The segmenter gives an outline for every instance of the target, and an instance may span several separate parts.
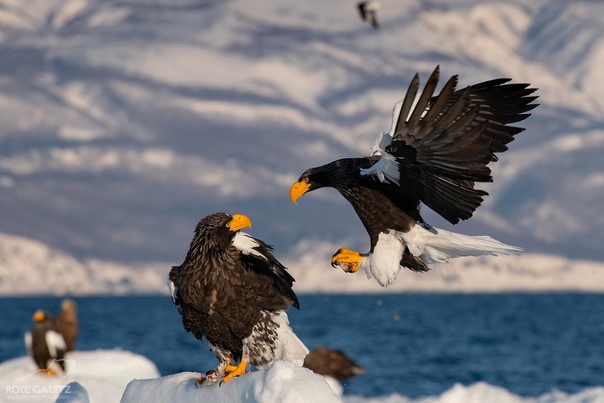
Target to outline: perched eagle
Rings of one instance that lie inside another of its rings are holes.
[[[536,90],[527,84],[511,84],[506,78],[492,80],[456,90],[457,76],[451,77],[437,97],[433,95],[439,79],[439,67],[437,66],[413,108],[419,86],[418,73],[412,80],[405,98],[394,106],[391,130],[378,136],[372,155],[366,157],[342,159],[305,171],[291,188],[290,197],[294,203],[305,193],[324,187],[333,187],[351,203],[370,237],[370,251],[365,254],[341,247],[332,257],[332,266],[340,266],[345,272],[355,272],[361,267],[383,287],[392,284],[400,270],[401,266],[419,272],[429,271],[429,264],[446,261],[454,257],[518,253],[522,249],[501,243],[487,236],[467,236],[432,227],[420,216],[420,201],[453,224],[470,218],[487,193],[475,188],[475,182],[491,182],[492,178],[488,163],[498,160],[494,153],[507,151],[507,144],[524,129],[508,125],[528,118],[527,112],[538,106],[532,103],[537,97],[531,95]]]
[[[341,350],[336,350],[325,347],[319,347],[310,351],[304,361],[304,367],[309,369],[318,374],[325,376],[329,376],[339,380],[351,378],[357,375],[365,375],[365,369],[356,363]]]
[[[33,359],[40,371],[48,375],[54,375],[57,369],[57,364],[64,373],[65,369],[65,362],[64,357],[66,350],[65,341],[60,333],[56,329],[54,317],[47,311],[39,310],[34,313],[33,317],[34,325],[31,331],[25,334],[25,340],[26,348],[29,354]]]
[[[235,377],[246,373],[248,364],[263,368],[270,366],[274,360],[287,360],[301,367],[308,350],[302,342],[290,328],[286,311],[290,304],[299,310],[299,302],[292,288],[294,280],[287,270],[272,254],[272,247],[260,240],[240,231],[242,228],[251,227],[251,221],[246,215],[215,213],[204,218],[197,224],[194,237],[183,263],[172,268],[169,274],[169,286],[174,304],[182,316],[184,328],[200,340],[205,337],[220,363],[215,370],[208,371],[205,377],[200,377],[196,384],[228,381]]]
[[[370,24],[375,30],[379,30],[379,25],[377,19],[377,11],[380,7],[379,2],[373,0],[368,1],[362,1],[357,4],[357,8],[360,16],[362,20]]]
[[[59,314],[56,319],[56,329],[64,338],[66,346],[66,352],[73,351],[76,339],[78,338],[79,326],[77,316],[77,306],[76,302],[70,299],[64,299],[61,303],[61,309]]]

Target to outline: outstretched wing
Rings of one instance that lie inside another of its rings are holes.
[[[406,192],[407,197],[415,197],[453,224],[462,219],[470,218],[487,193],[474,187],[475,182],[492,182],[489,162],[498,160],[494,153],[507,151],[507,145],[523,128],[507,125],[527,119],[528,112],[538,105],[531,103],[538,97],[530,95],[537,89],[528,88],[529,84],[508,84],[509,79],[497,79],[470,86],[462,90],[456,90],[457,76],[450,77],[438,96],[433,96],[440,74],[438,65],[428,81],[414,108],[413,106],[419,87],[419,76],[415,75],[403,101],[395,106],[395,116],[390,133],[383,134],[391,143],[384,148],[381,159],[375,166],[365,171],[364,175],[371,174],[388,179]],[[381,161],[396,161],[396,165],[388,167]]]
[[[293,276],[287,271],[286,267],[277,260],[272,253],[272,247],[261,240],[242,232],[238,232],[233,239],[233,244],[237,249],[241,251],[244,264],[250,269],[258,273],[271,277],[274,282],[274,286],[278,289],[279,293],[292,301],[292,306],[299,309],[299,302],[297,297],[292,288],[294,280]]]

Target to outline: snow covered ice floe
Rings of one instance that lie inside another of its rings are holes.
[[[65,375],[48,376],[37,372],[37,368],[30,356],[24,356],[8,360],[0,364],[0,402],[29,401],[48,401],[53,402],[57,400],[63,402],[119,402],[128,382],[136,378],[158,378],[160,374],[155,364],[145,357],[128,351],[118,350],[96,350],[92,351],[74,351],[66,355],[67,365],[67,371]]]
[[[329,387],[323,378],[304,368],[298,368],[287,362],[277,362],[267,370],[250,373],[221,386],[214,384],[208,387],[196,389],[194,385],[196,378],[201,374],[192,372],[185,372],[156,379],[131,381],[122,398],[121,403],[143,402],[147,403],[162,402],[237,402],[252,403],[256,402],[269,403],[309,402],[378,403],[604,403],[604,387],[588,388],[573,394],[555,390],[536,397],[525,397],[517,395],[502,387],[491,385],[480,381],[468,386],[456,384],[440,395],[416,398],[411,398],[398,394],[373,397],[355,396],[337,396]]]
[[[468,386],[460,384],[456,384],[448,390],[437,396],[432,396],[413,399],[397,394],[372,398],[368,398],[359,396],[352,396],[344,398],[343,402],[348,403],[600,403],[604,402],[604,387],[598,387],[588,388],[574,394],[570,394],[560,391],[555,390],[536,397],[525,397],[514,394],[504,388],[492,385],[482,382],[478,382]]]
[[[286,361],[277,361],[269,369],[253,372],[232,380],[228,383],[221,385],[217,383],[204,387],[195,388],[195,381],[202,374],[190,372],[185,372],[156,379],[140,380],[133,380],[127,387],[120,403],[181,402],[238,402],[247,403],[260,402],[265,403],[280,402],[284,403],[293,402],[317,402],[326,403],[342,401],[332,390],[323,377],[305,368],[297,367]]]
[[[535,397],[525,397],[515,394],[504,388],[480,382],[469,385],[456,384],[439,395],[416,398],[412,398],[396,393],[388,395],[370,397],[360,396],[338,396],[330,387],[324,378],[305,368],[296,367],[290,363],[278,361],[269,369],[253,372],[222,385],[216,384],[206,387],[195,388],[194,382],[200,374],[196,372],[185,372],[161,377],[155,365],[144,356],[121,350],[98,350],[94,351],[77,351],[67,354],[70,361],[68,373],[63,377],[50,377],[36,372],[36,367],[30,357],[26,356],[8,360],[0,364],[0,402],[37,401],[80,403],[188,402],[236,402],[251,403],[255,402],[270,403],[306,402],[383,403],[604,403],[604,387],[591,387],[575,393],[567,393],[555,390]]]

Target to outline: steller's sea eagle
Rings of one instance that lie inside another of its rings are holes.
[[[519,253],[522,249],[504,244],[487,236],[468,236],[439,229],[427,224],[420,214],[420,201],[453,224],[470,218],[487,193],[474,187],[475,182],[491,182],[492,178],[488,163],[498,160],[495,154],[507,150],[507,144],[524,129],[508,125],[528,118],[528,112],[538,105],[532,103],[537,97],[532,95],[536,89],[526,84],[509,83],[510,79],[502,78],[476,84],[456,91],[457,76],[451,77],[438,96],[433,96],[440,74],[437,66],[413,108],[419,87],[419,75],[415,74],[404,99],[395,105],[391,127],[388,133],[383,132],[378,137],[371,156],[336,160],[323,166],[307,169],[290,189],[290,198],[294,203],[305,193],[324,187],[334,187],[353,207],[371,238],[369,253],[360,253],[343,247],[333,255],[331,263],[347,272],[355,272],[362,267],[369,278],[374,277],[381,286],[391,285],[402,267],[424,273],[432,263],[444,262],[453,257]]]
[[[363,367],[359,365],[342,351],[323,347],[318,347],[311,350],[304,360],[304,367],[322,376],[329,376],[339,380],[343,380],[352,378],[357,375],[364,375],[366,371]]]
[[[61,309],[59,314],[56,318],[56,322],[55,322],[57,331],[63,336],[66,346],[66,352],[74,351],[74,346],[78,336],[79,331],[79,327],[77,315],[77,305],[75,301],[70,299],[64,299],[61,303]]]
[[[251,221],[246,215],[215,213],[200,220],[183,263],[172,268],[169,274],[169,286],[174,304],[181,315],[185,330],[192,333],[198,340],[207,339],[211,350],[220,362],[215,370],[211,370],[197,380],[196,385],[219,381],[226,382],[245,373],[248,364],[263,368],[270,366],[274,360],[287,360],[301,367],[309,350],[290,328],[286,311],[290,304],[299,310],[299,302],[292,288],[294,280],[287,270],[272,254],[272,247],[260,240],[240,231],[242,228],[251,227]]]
[[[25,342],[28,353],[32,358],[40,371],[48,375],[54,375],[59,368],[65,373],[65,362],[64,357],[66,350],[66,346],[63,337],[57,330],[55,324],[55,318],[49,312],[42,310],[37,310],[32,317],[34,325],[31,331],[25,334]]]

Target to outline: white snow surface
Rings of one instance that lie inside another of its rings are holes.
[[[170,401],[189,402],[210,402],[221,403],[240,402],[244,403],[295,402],[340,402],[341,400],[332,390],[324,378],[305,368],[297,367],[290,363],[283,361],[276,361],[269,369],[250,373],[235,379],[226,384],[220,385],[216,383],[210,386],[195,388],[195,380],[202,374],[187,372],[156,379],[132,381],[125,390],[121,403],[166,402]]]
[[[66,375],[49,376],[36,372],[37,368],[31,357],[25,356],[8,360],[0,364],[0,402],[23,401],[54,401],[61,392],[72,402],[85,402],[84,397],[88,396],[91,402],[118,402],[127,384],[133,379],[157,378],[160,374],[155,364],[145,357],[128,351],[118,350],[97,350],[93,351],[74,351],[66,354],[67,366]],[[67,385],[71,385],[68,389],[64,390]],[[64,398],[57,401],[65,401]]]
[[[43,375],[35,372],[36,367],[30,357],[26,356],[8,360],[0,364],[0,402],[33,401],[92,403],[142,402],[146,403],[189,402],[301,403],[330,402],[361,403],[582,403],[604,403],[604,387],[592,387],[573,394],[557,391],[552,391],[536,397],[525,397],[514,394],[503,388],[480,382],[470,385],[457,384],[440,395],[413,399],[399,394],[375,397],[341,395],[341,386],[334,380],[327,380],[305,368],[297,367],[288,362],[278,361],[267,370],[256,371],[237,378],[226,384],[195,388],[194,382],[202,374],[195,372],[184,372],[160,377],[155,365],[144,357],[127,351],[117,350],[99,350],[95,351],[76,351],[68,354],[68,374],[64,377]]]

